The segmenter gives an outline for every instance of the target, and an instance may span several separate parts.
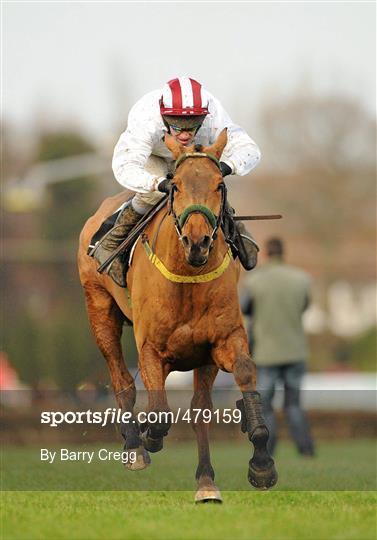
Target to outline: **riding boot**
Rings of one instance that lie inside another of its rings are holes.
[[[128,201],[127,205],[121,211],[112,229],[101,239],[90,253],[101,265],[106,261],[131,231],[141,218],[143,216],[135,211],[132,205],[132,201]],[[124,276],[124,267],[121,259],[122,255],[120,254],[114,259],[106,270],[106,271],[119,286],[126,287],[126,284]]]
[[[243,267],[247,270],[252,270],[256,266],[259,247],[248,231],[246,230],[245,225],[240,221],[236,221],[236,227],[237,233],[235,237],[235,245],[238,251],[238,255],[241,263]]]

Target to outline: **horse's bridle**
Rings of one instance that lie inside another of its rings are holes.
[[[174,194],[178,189],[173,180],[177,169],[187,158],[205,157],[214,162],[221,172],[220,162],[214,155],[200,151],[194,151],[196,152],[186,153],[180,156],[176,161],[174,165],[174,173],[171,177],[171,186],[169,194],[169,214],[171,214],[174,220],[174,224],[179,238],[182,241],[183,234],[182,229],[190,215],[194,213],[200,213],[205,217],[212,229],[209,246],[211,248],[214,241],[217,237],[217,232],[223,220],[227,199],[227,189],[225,183],[221,182],[218,187],[221,192],[221,197],[220,210],[218,216],[213,213],[211,209],[206,206],[199,204],[195,204],[188,206],[178,217],[174,209]]]

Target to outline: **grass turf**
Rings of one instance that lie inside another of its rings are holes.
[[[60,483],[62,490],[63,485],[89,490],[91,486],[81,487],[86,482],[96,482],[96,488],[114,481],[116,490],[126,489],[125,478],[137,483],[139,478],[156,490],[163,484],[157,480],[165,477],[166,489],[172,486],[181,491],[7,491],[2,494],[2,540],[67,539],[130,539],[134,540],[205,539],[299,540],[303,539],[376,540],[375,491],[313,491],[313,489],[337,489],[348,484],[356,488],[355,477],[359,477],[359,489],[374,489],[376,479],[374,445],[373,441],[343,441],[335,443],[321,443],[316,460],[303,460],[296,456],[291,446],[281,443],[276,460],[280,474],[280,491],[257,492],[248,487],[246,477],[248,452],[244,455],[245,448],[217,442],[212,444],[218,484],[223,491],[224,505],[193,505],[193,491],[183,491],[194,488],[193,474],[196,457],[192,445],[173,445],[160,455],[154,456],[152,467],[138,473],[123,472],[119,463],[106,464],[105,474],[108,478],[101,482],[102,464],[93,469],[91,465],[75,464],[71,467],[56,468],[31,460],[30,449],[12,449],[5,452],[4,488],[20,490],[20,482],[28,474],[30,479],[37,477],[40,483],[45,475],[46,487]],[[239,482],[243,491],[225,491]],[[241,479],[233,480],[239,473]]]
[[[197,451],[195,442],[179,443],[167,439],[163,451],[156,454],[151,454],[152,464],[149,468],[138,472],[123,471],[123,465],[118,461],[100,461],[97,456],[97,451],[102,447],[89,444],[70,446],[72,450],[95,451],[95,456],[91,464],[80,461],[72,462],[56,460],[52,465],[40,460],[40,448],[10,447],[2,451],[2,486],[3,490],[84,491],[174,491],[193,490],[195,486],[194,476],[197,464]],[[376,489],[376,471],[375,444],[372,439],[366,440],[344,440],[319,444],[316,459],[304,458],[297,455],[292,445],[284,442],[280,445],[275,459],[279,477],[277,489],[294,491],[298,490],[323,491],[363,491]],[[216,473],[216,480],[221,490],[238,491],[251,489],[247,479],[248,464],[251,454],[251,444],[245,439],[231,442],[216,441],[211,444],[212,463]],[[109,450],[121,450],[121,444],[104,445]]]
[[[9,492],[3,494],[4,512],[2,536],[3,540],[66,539],[92,540],[97,539],[169,540],[182,539],[235,539],[271,540],[282,539],[296,540],[306,539],[359,540],[376,539],[375,496],[370,492],[227,492],[225,505],[193,505],[191,492]]]

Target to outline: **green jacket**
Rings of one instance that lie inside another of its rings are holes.
[[[252,272],[246,280],[246,305],[248,300],[252,315],[253,359],[257,365],[283,364],[307,359],[308,353],[307,342],[302,323],[302,315],[309,302],[310,292],[310,278],[308,274],[301,270],[287,265],[277,257]]]

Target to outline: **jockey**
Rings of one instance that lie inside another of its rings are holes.
[[[132,108],[129,114],[127,128],[121,135],[114,151],[112,166],[116,180],[124,187],[137,193],[126,203],[116,221],[116,226],[96,247],[92,254],[102,265],[145,213],[165,196],[168,182],[166,175],[173,170],[174,161],[172,155],[164,143],[164,134],[168,131],[181,145],[199,144],[205,146],[213,144],[222,130],[227,127],[228,141],[220,159],[221,171],[223,176],[234,174],[242,176],[248,174],[260,161],[260,151],[255,143],[242,128],[234,124],[218,100],[202,87],[199,82],[185,75],[168,81],[162,89],[150,92],[140,99]],[[259,248],[255,241],[246,230],[243,223],[236,221],[238,247],[241,262],[246,269],[250,270],[256,265]],[[122,283],[122,264],[118,255],[107,271],[117,282]]]

